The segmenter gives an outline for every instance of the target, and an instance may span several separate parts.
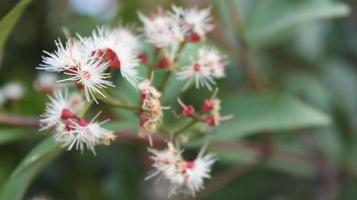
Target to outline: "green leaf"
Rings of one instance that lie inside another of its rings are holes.
[[[264,163],[264,167],[275,170],[283,172],[300,177],[302,176],[309,177],[313,176],[317,174],[316,167],[309,157],[303,155],[308,155],[303,149],[293,150],[289,147],[287,148],[283,148],[275,149],[275,154]],[[258,153],[261,152],[241,146],[234,150],[230,149],[226,149],[220,148],[210,149],[210,151],[215,152],[221,161],[231,164],[250,164],[259,163],[262,159]],[[287,157],[287,153],[294,153],[295,157]],[[284,154],[278,152],[284,152]]]
[[[252,20],[252,23],[248,24],[246,34],[250,43],[254,46],[262,46],[273,40],[277,39],[292,28],[300,24],[319,19],[324,19],[328,18],[341,17],[348,15],[350,11],[349,7],[343,3],[339,2],[316,0],[303,0],[297,1],[275,0],[260,1],[257,7],[255,14]]]
[[[301,102],[299,100],[287,95],[253,95],[251,96],[231,97],[223,98],[222,102],[223,108],[222,114],[234,114],[234,118],[229,121],[223,122],[220,125],[214,132],[204,139],[204,142],[209,141],[236,139],[249,135],[266,131],[273,132],[310,127],[322,127],[330,124],[330,118],[325,114],[317,110],[312,107]]]
[[[9,35],[16,23],[20,17],[24,10],[27,6],[32,0],[22,0],[5,16],[1,19],[0,24],[0,49],[2,49]]]
[[[2,187],[0,193],[0,199],[7,199],[18,200],[22,199],[30,183],[39,172],[59,155],[61,151],[58,144],[57,145],[51,136],[38,145],[28,154],[14,171]]]
[[[31,137],[34,136],[35,133],[32,133],[27,130],[19,129],[3,129],[5,130],[0,130],[0,145],[2,145],[11,142],[15,141],[20,140],[26,139]]]

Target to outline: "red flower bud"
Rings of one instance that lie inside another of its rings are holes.
[[[217,126],[217,119],[215,117],[211,116],[205,119],[205,123],[210,126]]]
[[[79,119],[79,125],[83,127],[85,127],[89,124],[88,121],[87,121],[84,119]]]
[[[194,117],[196,113],[194,107],[191,105],[186,105],[183,107],[182,114],[183,116],[188,117]]]
[[[206,99],[203,104],[202,109],[203,112],[209,112],[213,110],[215,102],[214,104],[214,100],[210,99]]]

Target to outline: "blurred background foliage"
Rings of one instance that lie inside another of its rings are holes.
[[[216,152],[221,160],[215,165],[212,180],[207,183],[206,190],[198,194],[197,199],[242,199],[247,200],[264,199],[279,200],[298,199],[341,199],[352,200],[357,199],[357,68],[357,21],[355,9],[357,2],[352,0],[193,0],[43,0],[0,0],[0,86],[10,81],[19,81],[26,86],[25,97],[17,102],[11,102],[0,108],[0,112],[12,115],[37,116],[43,112],[46,97],[33,89],[33,82],[37,75],[35,67],[41,62],[41,51],[54,49],[53,39],[63,38],[63,28],[86,35],[99,24],[116,25],[120,23],[139,26],[137,11],[148,13],[155,11],[159,5],[167,9],[173,4],[185,6],[211,6],[216,27],[207,42],[217,46],[230,56],[227,78],[218,83],[223,103],[223,113],[236,115],[232,121],[222,123],[220,127],[204,136],[199,136],[201,126],[190,133],[198,138],[187,146],[194,152],[196,146],[210,141],[210,151]],[[69,152],[59,152],[51,139],[45,139],[46,133],[39,134],[37,130],[3,125],[0,129],[0,199],[40,198],[49,199],[165,199],[165,185],[157,185],[143,181],[149,167],[146,152],[146,146],[119,142],[109,147],[99,147],[95,157],[91,153]],[[210,94],[206,91],[193,91],[185,93],[184,99],[197,105]],[[118,131],[132,129],[133,124],[124,120],[132,118],[125,113],[117,111],[117,115],[123,119],[120,123],[110,124],[111,128]],[[172,98],[180,85],[171,84],[168,90]],[[189,55],[197,46],[191,45],[184,49],[184,54]],[[126,89],[127,96],[136,96]],[[186,151],[187,156],[191,157],[191,151]],[[119,88],[126,88],[123,82]],[[168,98],[167,102],[176,100]]]

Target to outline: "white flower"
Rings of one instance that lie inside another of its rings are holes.
[[[187,81],[186,87],[194,81],[197,88],[204,86],[211,90],[212,90],[212,85],[216,84],[214,79],[219,79],[225,77],[225,65],[227,64],[226,57],[222,55],[216,50],[212,48],[207,47],[201,48],[198,52],[198,57],[196,60],[192,60],[192,64],[188,66],[182,67],[184,68],[177,73],[178,79]]]
[[[97,30],[93,31],[91,37],[87,38],[79,37],[84,46],[86,56],[94,55],[98,58],[102,57],[105,61],[109,62],[109,66],[113,68],[120,69],[121,75],[126,78],[134,87],[140,78],[137,67],[139,66],[139,63],[137,51],[140,48],[138,38],[128,30],[120,27],[113,30],[108,29],[104,27],[98,27]]]
[[[57,74],[51,73],[39,73],[39,74],[37,77],[37,78],[34,83],[34,88],[39,91],[50,92],[54,90],[57,86],[57,82],[58,78]]]
[[[120,39],[120,43],[135,50],[135,51],[139,51],[141,48],[141,41],[140,41],[138,36],[136,36],[130,28],[125,28],[119,27],[112,30],[112,35],[115,37]]]
[[[2,91],[2,92],[6,99],[14,100],[14,101],[18,100],[23,97],[24,93],[25,93],[24,88],[24,87],[21,83],[17,82],[10,82],[3,86]]]
[[[57,125],[62,120],[64,120],[75,117],[76,115],[75,113],[79,111],[83,108],[83,101],[76,96],[73,96],[69,97],[67,89],[63,92],[58,90],[56,91],[55,91],[53,96],[49,96],[50,101],[46,106],[45,112],[42,116],[41,114],[40,124],[41,128],[40,130],[45,130],[53,127]]]
[[[108,68],[108,63],[104,62],[100,59],[91,58],[86,64],[72,69],[69,69],[64,73],[72,77],[60,81],[74,81],[79,85],[83,86],[86,99],[89,101],[92,97],[96,103],[97,102],[95,94],[98,94],[105,97],[104,93],[100,90],[109,87],[115,87],[112,82],[108,80],[110,77],[110,73],[105,72]]]
[[[182,152],[175,149],[172,143],[168,143],[168,149],[161,151],[154,150],[150,149],[149,150],[152,155],[150,158],[154,161],[153,166],[156,171],[146,178],[146,180],[158,176],[170,182],[169,196],[179,194],[189,194],[193,196],[199,191],[204,188],[204,179],[210,178],[211,167],[217,159],[213,154],[204,155],[204,147],[200,152],[195,160],[191,161],[186,161],[183,159],[181,154]]]
[[[76,120],[70,119],[58,125],[55,131],[54,137],[57,142],[61,143],[63,147],[69,150],[73,148],[78,149],[82,151],[86,148],[90,150],[95,154],[94,146],[101,144],[109,145],[112,140],[114,140],[115,136],[112,131],[105,129],[100,126],[109,120],[107,120],[100,122],[94,122],[99,113],[89,122],[83,119]]]
[[[60,39],[56,40],[55,41],[55,42],[57,50],[56,50],[52,53],[51,53],[47,51],[43,51],[44,55],[42,57],[42,62],[37,69],[54,72],[60,72],[64,71],[69,68],[78,67],[79,63],[84,63],[88,60],[87,59],[83,54],[82,49],[83,51],[83,47],[81,43],[75,40],[71,39],[70,39],[64,44],[62,43]]]
[[[193,161],[186,162],[187,169],[186,172],[185,186],[189,191],[192,196],[195,196],[195,193],[204,188],[204,179],[210,178],[211,167],[217,159],[213,154],[210,154],[204,155],[204,150],[202,149],[196,159]]]
[[[148,17],[139,12],[138,15],[144,26],[143,30],[148,40],[148,42],[154,45],[159,48],[166,47],[172,45],[176,45],[184,41],[186,33],[185,29],[180,22],[180,21],[173,17],[173,14],[167,12],[165,13],[160,9],[159,12],[152,16]]]
[[[152,154],[150,157],[153,161],[152,167],[154,168],[154,172],[152,174],[145,178],[145,180],[147,180],[159,175],[162,173],[167,174],[171,174],[169,173],[175,172],[175,166],[180,155],[179,153],[174,147],[172,143],[168,143],[168,147],[167,149],[163,151],[159,151],[154,149],[149,148],[148,151]]]
[[[172,8],[176,17],[177,18],[183,20],[187,30],[188,30],[188,37],[187,39],[192,42],[195,42],[200,41],[205,38],[206,34],[214,28],[214,26],[212,23],[212,18],[210,15],[210,8],[202,9],[192,8],[186,9],[181,7],[173,6]]]

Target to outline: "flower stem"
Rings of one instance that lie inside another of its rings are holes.
[[[168,81],[172,75],[173,71],[172,70],[168,70],[165,74],[159,86],[159,90],[163,95]],[[175,54],[171,63],[172,66],[176,68],[177,61],[182,51],[183,50],[186,43],[184,41],[182,44],[181,42]]]
[[[99,95],[95,96],[104,103],[113,107],[129,110],[137,112],[140,110],[140,107],[136,106],[137,105],[126,104],[119,101],[115,99],[108,95],[106,95],[106,97]]]
[[[164,76],[161,82],[159,87],[159,91],[163,94],[165,90],[167,83],[167,82],[170,78],[172,74],[172,71],[167,71]]]
[[[93,103],[93,100],[92,100],[88,102],[87,102],[83,108],[78,115],[78,117],[82,118],[82,116],[83,118],[85,114],[89,109]]]
[[[195,125],[198,121],[197,119],[192,119],[192,120],[182,127],[173,133],[173,139],[176,140],[179,135],[189,129]]]

